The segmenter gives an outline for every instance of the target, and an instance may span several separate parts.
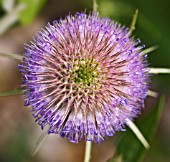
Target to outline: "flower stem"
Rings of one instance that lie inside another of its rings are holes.
[[[90,162],[91,156],[91,152],[92,142],[91,141],[87,141],[86,143],[85,150],[84,162]]]

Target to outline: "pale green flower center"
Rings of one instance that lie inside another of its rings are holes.
[[[99,67],[97,62],[91,59],[82,59],[80,60],[75,60],[75,61],[72,68],[72,75],[74,82],[78,84],[81,83],[84,85],[82,86],[91,86],[92,82],[93,84],[97,84],[96,83],[98,79],[99,74],[98,67]]]

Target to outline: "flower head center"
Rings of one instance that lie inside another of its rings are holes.
[[[98,77],[99,73],[97,67],[98,69],[98,63],[95,61],[91,59],[83,59],[79,60],[75,60],[75,62],[74,62],[72,71],[73,73],[73,78],[76,84],[77,83],[81,83],[85,86],[89,86],[93,83],[95,83],[95,81]]]

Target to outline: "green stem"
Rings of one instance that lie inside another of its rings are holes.
[[[149,149],[150,145],[149,147],[149,144],[143,135],[138,128],[131,120],[127,119],[126,120],[129,127],[133,132],[136,136],[146,149]]]
[[[154,47],[150,47],[142,51],[142,55],[144,55],[154,51],[159,47],[157,46],[152,46]]]
[[[98,11],[97,7],[98,8],[97,0],[93,0],[93,11],[97,13]]]
[[[132,20],[129,30],[130,33],[134,32],[132,31],[135,30],[136,21],[138,16],[138,9],[136,9],[134,14]]]
[[[15,59],[21,61],[23,57],[23,56],[16,54],[12,54],[4,53],[0,53],[0,56],[5,57],[12,59]]]
[[[6,91],[0,92],[0,97],[4,97],[9,96],[22,94],[23,93],[21,88],[19,88],[14,90],[8,91]]]
[[[90,162],[91,156],[91,152],[92,142],[91,141],[87,141],[86,143],[85,150],[84,162]]]

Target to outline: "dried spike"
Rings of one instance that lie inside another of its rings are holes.
[[[170,69],[166,68],[149,68],[149,73],[152,74],[169,74],[170,73]]]

